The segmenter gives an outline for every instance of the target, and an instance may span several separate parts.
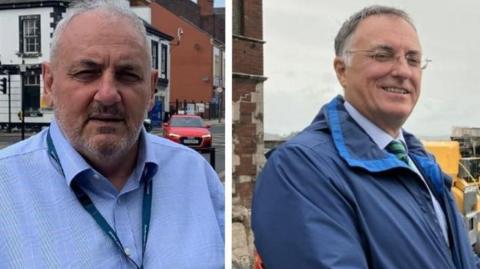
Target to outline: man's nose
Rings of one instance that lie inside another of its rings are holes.
[[[396,77],[406,79],[413,75],[412,74],[414,67],[410,65],[409,64],[406,58],[402,56],[398,56],[393,63],[392,70],[392,75]]]
[[[99,81],[98,88],[96,93],[94,97],[94,100],[102,104],[107,106],[112,105],[121,101],[121,96],[120,96],[117,82],[115,79],[114,75],[107,72],[105,72]]]

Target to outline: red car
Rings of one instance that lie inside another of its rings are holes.
[[[211,148],[212,140],[212,136],[210,130],[209,131],[210,126],[204,126],[201,117],[193,115],[172,115],[168,122],[163,124],[163,133],[164,137],[173,141],[198,150],[203,151],[207,151]]]

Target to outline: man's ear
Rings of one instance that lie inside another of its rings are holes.
[[[151,76],[151,82],[149,91],[148,110],[149,111],[153,108],[154,104],[156,88],[158,79],[158,70],[154,69],[152,69]]]
[[[46,104],[49,108],[54,106],[54,100],[52,90],[53,81],[54,81],[52,68],[51,63],[47,62],[43,62],[42,65],[42,75],[44,86],[44,96]]]
[[[334,67],[336,74],[337,78],[339,82],[342,86],[345,89],[347,85],[346,74],[346,69],[347,67],[345,61],[342,57],[338,57],[337,55],[334,60]]]

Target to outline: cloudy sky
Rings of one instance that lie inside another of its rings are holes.
[[[450,1],[387,0],[379,1],[355,0],[342,0],[328,1],[320,0],[264,0],[264,38],[267,42],[264,49],[265,74],[268,78],[264,85],[264,97],[265,133],[288,134],[302,129],[309,124],[322,105],[343,91],[336,79],[332,64],[334,55],[333,40],[343,21],[353,13],[368,5],[375,4],[389,5],[406,10],[412,17],[419,33],[424,55],[433,60],[423,74],[422,93],[416,108],[404,127],[408,130],[420,136],[437,137],[446,137],[450,135],[452,126],[480,127],[480,1],[474,0]]]

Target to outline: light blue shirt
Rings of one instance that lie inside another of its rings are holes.
[[[62,175],[60,168],[48,153],[46,140],[47,130],[19,143],[0,151],[0,268],[134,268],[109,237],[105,235],[93,218],[82,206],[69,186],[74,179],[88,195],[109,224],[116,232],[129,256],[138,264],[142,264],[142,241],[141,234],[144,175],[153,174],[152,205],[150,227],[143,265],[145,269],[154,268],[224,268],[224,189],[216,173],[202,156],[188,148],[142,131],[137,163],[132,174],[120,192],[104,177],[90,166],[70,145],[56,123],[52,122],[50,129],[51,136],[65,174]]]
[[[394,140],[398,140],[402,142],[405,148],[408,153],[408,148],[405,142],[402,131],[399,132],[399,136],[395,138],[391,136],[373,123],[364,116],[355,108],[347,101],[344,102],[345,108],[349,114],[354,120],[369,136],[379,147],[381,149],[385,149],[388,144]],[[432,203],[441,229],[445,240],[449,245],[446,218],[444,213],[438,201],[432,193],[425,180],[412,160],[408,157],[409,158],[410,168],[418,174],[423,181],[429,192],[432,199]]]

